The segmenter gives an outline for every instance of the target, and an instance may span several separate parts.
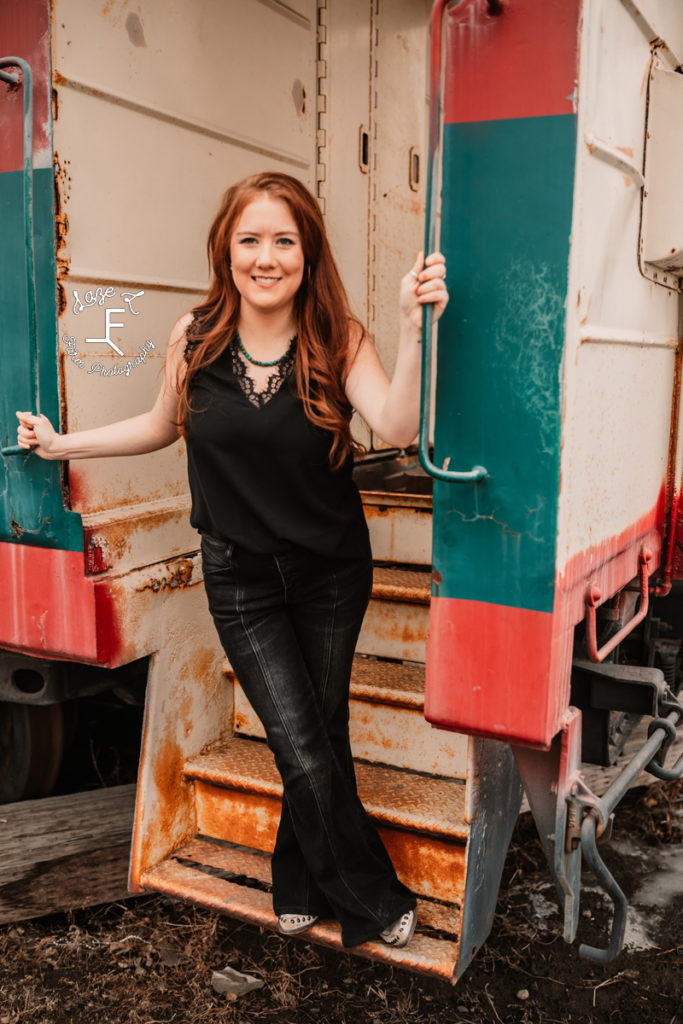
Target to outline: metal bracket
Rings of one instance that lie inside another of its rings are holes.
[[[573,943],[578,927],[581,857],[578,843],[573,843],[574,823],[569,821],[568,806],[572,787],[581,785],[580,768],[581,740],[581,711],[570,707],[564,728],[554,739],[548,751],[516,746],[512,748],[527,797],[564,911],[564,940]]]
[[[683,754],[671,770],[662,768],[655,758],[660,758],[676,735],[676,725],[683,717],[683,706],[668,689],[660,701],[660,711],[669,711],[668,717],[655,719],[651,724],[647,740],[600,799],[593,796],[586,802],[578,791],[575,799],[590,808],[581,825],[581,846],[585,860],[591,868],[598,882],[613,902],[614,914],[607,947],[603,949],[582,944],[579,949],[579,956],[602,962],[611,962],[622,949],[626,923],[627,901],[622,891],[602,860],[597,848],[596,837],[604,830],[612,812],[641,770],[646,769],[659,778],[676,779],[683,775]]]
[[[623,947],[628,903],[624,894],[602,860],[597,844],[598,837],[609,837],[614,809],[643,768],[662,779],[675,779],[683,776],[683,754],[670,770],[661,765],[676,734],[676,725],[683,720],[683,705],[670,690],[661,688],[661,683],[656,689],[658,696],[656,712],[658,716],[651,724],[648,739],[632,758],[602,797],[596,796],[587,785],[580,771],[581,747],[581,711],[570,707],[566,726],[554,739],[549,751],[541,751],[513,746],[513,751],[540,837],[564,907],[564,938],[569,943],[575,939],[578,923],[581,854],[591,869],[598,883],[612,901],[614,910],[607,946],[603,948],[582,944],[578,950],[581,957],[601,962],[611,962]],[[614,666],[615,670],[625,671],[623,666]]]
[[[640,606],[639,610],[622,629],[617,632],[602,648],[598,649],[597,644],[596,617],[596,609],[602,599],[602,593],[596,583],[589,584],[586,589],[585,599],[586,609],[586,639],[589,657],[593,662],[600,662],[623,641],[647,615],[649,604],[648,566],[654,555],[650,548],[642,547],[639,557],[640,597]]]
[[[664,767],[664,762],[672,744],[677,739],[677,726],[683,719],[683,705],[668,688],[659,705],[659,716],[650,723],[647,734],[650,739],[663,733],[660,747],[654,756],[645,766],[646,770],[657,778],[666,781],[673,781],[683,776],[683,753],[678,759],[674,765],[668,769]],[[661,717],[662,712],[669,712],[666,718]]]

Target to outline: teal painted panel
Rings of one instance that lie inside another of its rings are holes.
[[[444,126],[441,246],[446,255],[450,302],[439,328],[436,406],[435,461],[438,466],[450,455],[450,468],[463,470],[480,463],[489,470],[490,480],[466,485],[434,481],[434,565],[443,576],[438,595],[551,612],[553,601],[561,423],[560,371],[563,349],[574,170],[576,121],[573,115],[520,119]]]
[[[0,220],[3,242],[0,252],[0,363],[2,370],[0,389],[0,437],[3,445],[16,443],[16,410],[34,408],[30,385],[30,348],[26,296],[22,184],[22,172],[0,173]],[[0,456],[0,540],[20,542],[43,547],[81,550],[83,546],[81,517],[65,509],[62,496],[60,463],[44,461],[33,455]],[[58,383],[58,357],[54,215],[53,169],[39,169],[34,172],[34,220],[40,391],[43,411],[55,426],[60,422]]]

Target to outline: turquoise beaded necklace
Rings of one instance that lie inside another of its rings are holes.
[[[270,361],[260,361],[250,355],[245,348],[238,333],[235,335],[240,351],[249,362],[260,367],[269,367],[277,365],[283,361],[290,353],[292,346],[296,339],[296,334],[290,341],[287,350],[281,356],[274,360]]]

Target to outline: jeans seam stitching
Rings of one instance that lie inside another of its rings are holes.
[[[284,575],[281,569],[277,554],[272,554],[280,577],[281,578],[284,590],[284,599],[286,603],[288,599],[287,587],[287,583]]]
[[[323,678],[321,682],[321,706],[323,710],[323,717],[331,664],[332,646],[332,639],[336,617],[336,612],[338,604],[339,589],[337,577],[337,573],[333,573],[333,577],[335,589],[331,625],[327,632],[326,643],[326,651],[325,668]]]

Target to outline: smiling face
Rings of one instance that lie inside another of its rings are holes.
[[[305,263],[300,234],[288,204],[283,200],[264,193],[245,207],[235,226],[230,243],[230,254],[233,281],[240,294],[242,302],[261,312],[281,311],[289,306],[293,310],[295,296],[301,284]]]

